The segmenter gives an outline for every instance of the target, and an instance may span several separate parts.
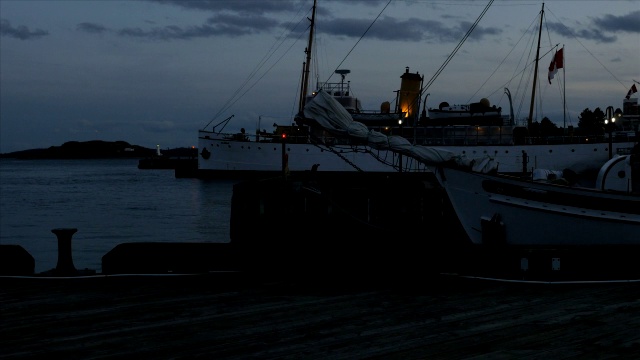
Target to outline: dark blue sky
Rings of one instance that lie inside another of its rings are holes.
[[[235,115],[225,131],[255,130],[261,117],[261,127],[269,130],[272,123],[290,123],[296,109],[311,0],[157,1],[27,1],[1,0],[0,11],[0,153],[60,145],[66,141],[123,140],[140,146],[170,148],[197,145],[197,130]],[[378,109],[381,102],[393,100],[406,67],[425,75],[425,83],[430,82],[490,1],[455,0],[437,1],[319,0],[312,83],[340,79],[331,76],[335,69],[348,69],[353,94],[361,99],[365,108]],[[555,0],[546,2],[537,90],[536,120],[546,116],[560,125],[577,125],[579,113],[586,108],[622,107],[622,101],[634,80],[640,80],[640,0],[578,1]],[[510,88],[517,119],[528,117],[532,70],[522,70],[532,60],[542,1],[495,0],[457,53],[427,89],[429,107],[444,101],[454,104],[474,102],[484,97],[497,106],[509,107],[503,88]],[[549,85],[546,72],[555,47],[565,47],[565,69]],[[563,119],[562,90],[566,90],[567,119]]]

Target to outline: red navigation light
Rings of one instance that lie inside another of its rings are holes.
[[[287,134],[286,133],[282,133],[282,138],[285,139],[287,138]]]

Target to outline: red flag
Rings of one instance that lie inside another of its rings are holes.
[[[637,92],[637,89],[635,84],[634,83],[628,92],[626,96],[626,99],[629,99],[632,94]]]
[[[549,84],[551,84],[551,79],[553,79],[559,68],[563,68],[563,48],[562,48],[556,52],[550,64],[548,76]]]

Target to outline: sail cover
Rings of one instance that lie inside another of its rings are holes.
[[[305,106],[303,110],[304,117],[313,121],[319,126],[331,133],[341,136],[346,136],[367,144],[371,147],[380,150],[388,150],[411,157],[428,165],[438,166],[448,163],[469,168],[473,171],[486,173],[497,169],[497,165],[493,159],[487,155],[481,158],[470,159],[463,154],[458,154],[443,148],[415,145],[403,137],[395,135],[388,136],[377,131],[368,129],[364,124],[353,120],[348,111],[326,91],[320,90]]]

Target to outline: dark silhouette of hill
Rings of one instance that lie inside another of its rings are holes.
[[[59,146],[52,146],[48,148],[38,149],[32,149],[1,154],[0,157],[4,158],[27,159],[96,159],[119,158],[147,158],[156,156],[156,149],[147,148],[136,145],[132,145],[124,141],[118,141],[112,142],[97,140],[83,142],[73,141],[67,142]],[[174,149],[161,150],[163,157],[197,157],[197,149],[193,148],[176,148]]]

